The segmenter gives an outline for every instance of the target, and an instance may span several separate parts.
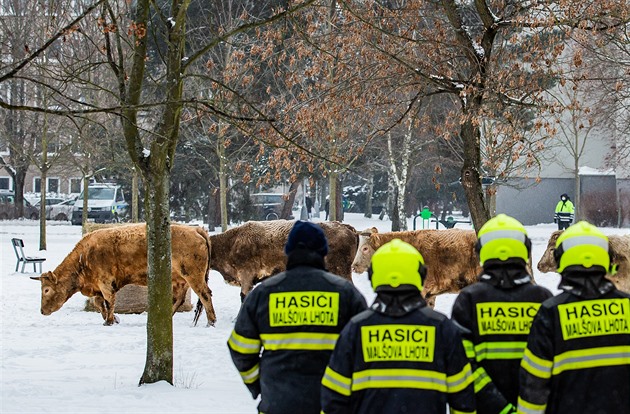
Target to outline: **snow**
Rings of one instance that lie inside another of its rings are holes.
[[[36,274],[15,272],[15,257],[10,241],[13,236],[24,239],[26,255],[46,256],[43,271],[53,270],[72,249],[81,236],[81,228],[67,223],[47,222],[47,250],[38,252],[39,238],[39,221],[21,220],[0,222],[0,322],[1,359],[0,378],[0,413],[50,413],[236,413],[255,412],[257,403],[252,399],[231,362],[226,343],[240,306],[239,288],[227,285],[218,273],[212,271],[209,282],[217,315],[216,327],[205,327],[204,315],[196,328],[192,326],[192,312],[176,314],[173,319],[174,341],[174,388],[165,382],[137,387],[146,360],[146,315],[119,315],[120,324],[109,327],[103,326],[100,314],[82,311],[86,298],[77,293],[58,311],[49,316],[40,315],[40,283],[29,278]],[[555,228],[553,223],[527,227],[532,240],[534,264],[538,261],[545,249],[548,237]],[[373,226],[384,232],[390,230],[391,222],[365,218],[360,214],[346,214],[346,222],[361,230]],[[370,303],[374,298],[365,273],[354,277],[354,282]],[[558,275],[535,273],[536,281],[557,293]],[[449,315],[456,294],[438,297],[436,309]],[[627,229],[604,229],[608,233],[627,233]],[[457,228],[466,228],[467,224],[458,224]]]
[[[605,176],[615,175],[615,173],[614,169],[598,169],[586,166],[580,166],[578,172],[579,170],[579,175],[607,175]]]

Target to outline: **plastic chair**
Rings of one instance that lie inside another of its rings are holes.
[[[12,238],[12,244],[17,258],[16,269],[15,271],[18,272],[19,264],[22,263],[21,273],[24,273],[26,263],[33,263],[33,272],[36,272],[36,265],[39,264],[39,272],[42,273],[42,263],[47,259],[45,258],[39,257],[25,256],[23,249],[24,248],[24,244],[22,239]]]

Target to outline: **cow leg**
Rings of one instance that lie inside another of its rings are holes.
[[[119,323],[119,319],[114,315],[115,299],[115,291],[107,286],[103,284],[99,283],[104,302],[105,319],[104,326],[110,326],[116,323]]]
[[[173,285],[173,308],[172,310],[174,315],[176,313],[178,308],[185,302],[186,293],[188,286],[186,283],[183,284],[177,283]]]
[[[243,277],[242,276],[237,279],[242,281],[241,282],[241,302],[243,303],[246,297],[251,291],[253,289],[253,285],[252,280],[249,279],[251,278]]]
[[[202,303],[206,311],[207,319],[207,326],[214,326],[216,319],[216,314],[213,306],[212,299],[212,293],[205,280],[205,274],[200,280],[189,277],[185,278],[188,283],[192,289],[197,295]]]
[[[107,314],[105,302],[102,296],[96,296],[94,297],[93,298],[93,302],[103,318],[103,320],[107,320]]]

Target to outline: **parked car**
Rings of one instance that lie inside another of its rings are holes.
[[[281,193],[255,193],[250,196],[257,220],[277,220],[281,215],[285,200],[285,195]]]
[[[46,206],[46,219],[48,220],[69,221],[72,217],[73,208],[76,201],[76,199],[71,199],[52,205]]]
[[[3,190],[0,194],[0,220],[14,219],[18,218],[17,209],[15,205],[15,197],[13,191],[9,191]],[[30,219],[35,220],[39,219],[39,209],[30,204],[27,199],[24,199],[24,217]]]
[[[90,184],[88,187],[88,221],[92,221],[98,223],[118,222],[126,218],[129,212],[129,206],[124,197],[122,189],[119,185],[106,183],[99,184]],[[73,225],[79,225],[82,223],[83,209],[83,193],[75,200],[71,220]]]
[[[46,200],[46,204],[47,208],[52,205],[58,204],[66,200],[65,198],[55,197],[47,197]],[[31,204],[35,207],[39,208],[41,200],[41,197]]]

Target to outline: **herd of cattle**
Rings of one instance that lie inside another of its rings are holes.
[[[216,318],[208,282],[210,268],[219,272],[227,283],[241,287],[241,300],[249,293],[257,282],[285,270],[286,258],[283,249],[294,221],[277,220],[261,222],[249,222],[221,233],[210,235],[201,227],[173,224],[171,228],[172,238],[172,270],[173,312],[183,303],[189,286],[199,298],[194,320],[196,324],[203,305],[209,325],[214,325]],[[58,310],[76,291],[93,298],[107,326],[119,322],[114,313],[116,292],[127,284],[147,286],[147,256],[146,229],[144,224],[132,224],[96,230],[84,236],[62,262],[53,270],[33,278],[41,281],[41,314],[48,315]],[[352,281],[352,272],[361,273],[365,272],[376,249],[394,238],[399,238],[415,246],[423,255],[428,271],[423,293],[431,305],[438,294],[454,293],[475,282],[481,269],[475,251],[476,235],[473,230],[426,230],[378,233],[375,227],[358,233],[352,226],[336,222],[321,222],[321,226],[328,240],[329,252],[325,259],[328,270]],[[630,291],[630,236],[608,236],[612,261],[618,265],[618,273],[610,277],[621,290]],[[546,251],[537,266],[541,272],[555,271],[553,252],[556,240],[561,232],[553,232]]]

